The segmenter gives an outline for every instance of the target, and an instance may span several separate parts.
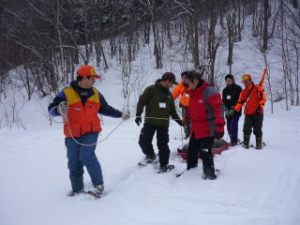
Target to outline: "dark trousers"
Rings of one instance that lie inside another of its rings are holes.
[[[240,117],[239,115],[235,115],[237,116],[229,117],[227,119],[227,128],[231,141],[232,144],[237,144],[238,140],[238,124]]]
[[[243,131],[245,136],[250,136],[252,132],[252,128],[253,130],[253,132],[257,139],[258,138],[262,138],[263,132],[262,134],[263,118],[263,114],[258,112],[256,114],[252,115],[246,115],[245,118],[244,126]]]
[[[158,154],[159,158],[160,166],[164,166],[169,164],[169,162],[170,150],[168,145],[169,141],[169,129],[167,126],[166,128],[162,127],[154,126],[149,123],[145,123],[141,131],[141,133],[139,139],[139,144],[143,152],[146,156],[151,156],[155,155],[154,149],[152,143],[153,138],[156,131],[157,141],[157,146],[159,150]]]
[[[103,184],[103,180],[101,167],[99,162],[95,154],[96,145],[88,146],[84,146],[79,144],[75,142],[73,138],[65,138],[65,142],[67,149],[68,166],[69,170],[69,175],[73,192],[77,192],[82,190],[84,186],[83,181],[83,174],[84,172],[83,167],[85,166],[91,178],[93,185],[98,185]],[[78,142],[86,144],[97,143],[98,133],[90,133],[76,139]]]
[[[188,138],[190,135],[190,122],[189,124],[188,122],[184,124],[184,130],[186,138]],[[183,106],[181,107],[182,111],[182,118],[186,118],[185,117],[187,111],[187,107]]]
[[[187,169],[191,169],[197,167],[198,163],[198,160],[199,152],[203,163],[203,168],[204,172],[207,168],[213,168],[214,170],[214,163],[213,159],[212,150],[214,139],[214,137],[211,137],[199,139],[195,139],[194,135],[190,138],[188,150]]]

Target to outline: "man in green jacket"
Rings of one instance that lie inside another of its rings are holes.
[[[146,156],[144,160],[139,163],[140,166],[144,166],[148,164],[155,163],[157,162],[155,153],[153,147],[152,142],[155,132],[157,133],[157,144],[159,151],[159,158],[160,168],[159,172],[167,172],[173,169],[175,167],[173,165],[169,165],[170,150],[168,145],[169,141],[169,128],[170,116],[182,127],[182,121],[177,114],[173,98],[169,89],[176,83],[175,74],[168,72],[163,74],[162,78],[156,81],[156,83],[146,88],[143,93],[140,97],[137,106],[136,117],[135,121],[138,126],[141,124],[142,120],[141,116],[145,107],[146,107],[145,114],[145,122],[140,135],[139,140],[139,144],[143,152]]]

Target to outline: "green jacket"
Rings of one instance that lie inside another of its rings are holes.
[[[145,106],[146,110],[145,116],[146,116],[145,122],[149,123],[152,125],[162,127],[169,127],[169,120],[170,116],[176,120],[180,120],[175,107],[174,101],[170,92],[168,89],[164,88],[159,84],[161,80],[157,80],[155,84],[150,86],[145,89],[143,93],[139,98],[137,106],[136,116],[141,116]],[[154,117],[158,119],[150,118],[146,117]]]

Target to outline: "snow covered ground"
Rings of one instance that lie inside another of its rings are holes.
[[[32,122],[27,130],[7,129],[0,130],[0,181],[0,225],[7,225],[70,224],[74,225],[89,224],[107,224],[111,225],[128,224],[132,225],[141,224],[208,224],[271,225],[275,224],[296,225],[300,223],[300,172],[299,161],[300,108],[293,108],[288,112],[281,110],[277,104],[276,114],[272,115],[267,112],[264,125],[264,135],[267,146],[263,151],[249,150],[244,150],[240,147],[236,147],[216,157],[216,167],[221,170],[221,176],[215,181],[205,181],[201,179],[201,167],[186,173],[180,178],[175,178],[175,173],[185,168],[185,163],[174,156],[177,147],[181,145],[181,134],[180,129],[176,123],[171,124],[170,135],[171,139],[170,146],[173,153],[171,163],[176,164],[176,170],[167,174],[159,175],[152,166],[141,168],[136,167],[137,161],[141,159],[142,155],[137,143],[140,129],[135,124],[133,118],[126,122],[106,141],[98,145],[97,153],[103,169],[107,194],[101,200],[95,200],[87,196],[80,196],[73,198],[65,196],[70,189],[61,124],[47,125],[47,120],[41,116],[37,119],[31,118]],[[110,131],[120,123],[119,119],[104,118],[104,131],[100,139],[104,138]],[[89,185],[89,177],[85,172],[85,183]],[[107,100],[113,105],[118,106],[109,96]]]
[[[214,225],[300,225],[300,169],[299,165],[300,153],[300,108],[293,108],[287,113],[279,102],[276,106],[276,113],[272,115],[267,108],[264,124],[264,139],[268,146],[263,151],[244,150],[240,147],[235,147],[215,158],[216,167],[222,171],[220,177],[214,181],[201,180],[202,171],[201,167],[186,173],[179,178],[174,177],[176,173],[185,169],[185,163],[175,156],[177,147],[182,145],[180,128],[172,121],[170,131],[170,147],[172,152],[171,163],[177,166],[175,170],[167,174],[157,174],[154,167],[138,168],[137,163],[143,156],[138,145],[138,137],[141,128],[136,126],[133,118],[123,123],[108,140],[97,146],[97,154],[102,166],[105,182],[106,194],[102,199],[96,200],[88,196],[66,197],[70,187],[62,128],[62,124],[55,123],[51,127],[47,118],[47,107],[49,99],[41,99],[35,95],[32,100],[18,109],[22,122],[27,129],[5,128],[0,129],[0,225],[69,225],[80,225],[84,224],[95,225],[150,225],[154,224],[171,225],[193,224]],[[263,61],[250,43],[238,43],[234,73],[239,76],[243,72],[250,72],[258,82],[263,66]],[[124,105],[121,94],[120,68],[112,63],[108,72],[104,74],[105,80],[96,84],[111,105],[121,109]],[[135,63],[137,75],[142,72],[139,66],[143,67],[145,78],[144,83],[150,84],[166,70],[172,70],[178,75],[184,68],[176,62],[166,63],[164,70],[154,70],[149,60],[149,52],[143,53]],[[122,121],[104,117],[104,130],[99,140],[101,140]],[[226,48],[220,50],[220,64],[226,65]],[[279,71],[276,59],[271,57],[270,62],[273,71]],[[0,108],[0,118],[3,119],[5,103]],[[89,177],[85,172],[85,184],[90,185]],[[136,103],[133,95],[130,103],[133,109]],[[219,71],[227,71],[226,67],[220,66]],[[240,131],[243,124],[243,117],[240,122]],[[9,98],[5,106],[9,106]]]

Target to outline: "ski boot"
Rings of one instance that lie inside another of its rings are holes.
[[[176,167],[173,165],[164,165],[166,166],[161,166],[158,172],[159,173],[166,173],[171,171]]]
[[[138,163],[139,166],[147,166],[149,164],[154,164],[158,163],[158,160],[155,154],[154,155],[146,156],[143,160]]]
[[[100,198],[104,190],[104,185],[97,185],[92,187],[86,192],[89,194],[95,197],[96,198]]]
[[[248,135],[244,135],[244,140],[241,144],[243,148],[248,149],[249,149],[250,145],[249,147],[250,136]]]

